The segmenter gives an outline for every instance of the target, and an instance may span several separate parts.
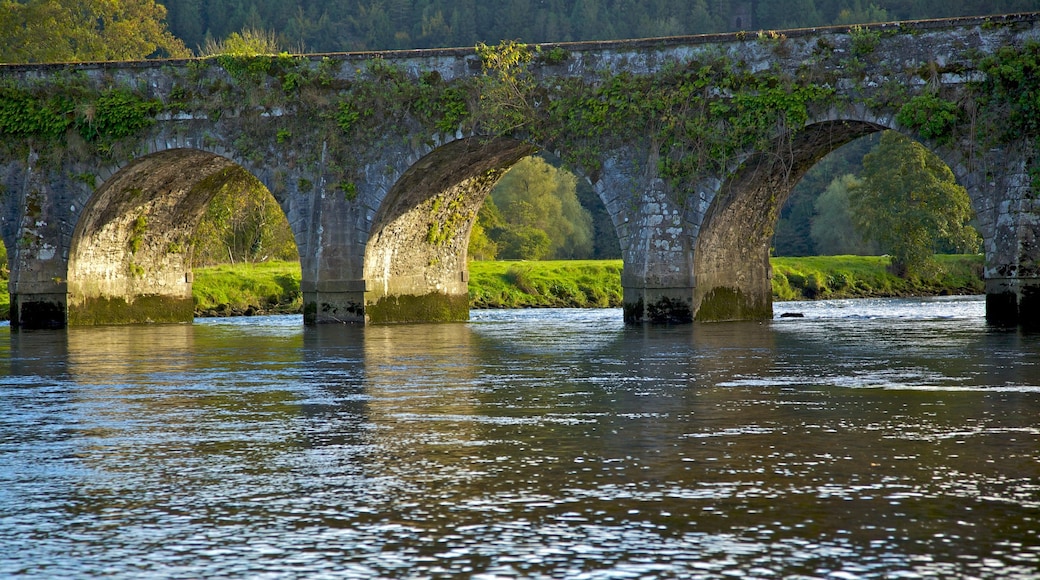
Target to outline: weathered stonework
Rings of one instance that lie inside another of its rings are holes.
[[[484,78],[480,60],[470,49],[327,55],[248,61],[191,60],[0,67],[4,86],[26,91],[61,90],[73,83],[80,93],[124,89],[145,100],[150,117],[106,140],[92,141],[89,130],[62,135],[4,135],[0,152],[0,231],[10,256],[12,323],[16,328],[191,319],[190,235],[212,195],[237,172],[247,171],[267,186],[286,214],[300,250],[305,322],[397,322],[464,319],[468,313],[466,245],[478,209],[497,178],[521,158],[543,148],[567,159],[568,147],[585,146],[587,158],[572,168],[589,179],[613,220],[622,250],[625,321],[636,323],[754,319],[771,317],[769,246],[778,213],[793,186],[823,155],[860,136],[891,128],[918,139],[942,157],[971,195],[985,243],[988,313],[993,322],[1030,325],[1040,320],[1040,212],[1030,171],[1037,154],[1030,139],[987,141],[972,128],[938,136],[898,123],[899,109],[916,96],[940,94],[950,103],[973,103],[979,59],[1002,48],[1040,41],[1040,13],[841,28],[542,46],[540,55],[561,48],[564,58],[536,58],[530,66],[531,98],[517,107],[544,110],[563,103],[560,86],[595,86],[614,74],[634,79],[689,63],[729,62],[742,73],[803,81],[826,93],[794,126],[777,121],[772,142],[751,141],[689,171],[697,178],[678,179],[665,168],[676,160],[654,132],[668,119],[628,119],[634,129],[591,144],[569,133],[569,126],[489,130],[495,119],[443,116],[450,107],[485,110],[455,93],[430,97],[423,88]],[[398,93],[370,90],[364,103],[344,99],[370,78],[390,79]],[[722,102],[732,97],[725,88],[708,86],[703,94]]]

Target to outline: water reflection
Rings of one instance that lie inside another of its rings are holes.
[[[949,301],[922,317],[885,301],[875,311],[858,303],[814,311],[803,319],[687,327],[626,328],[615,311],[480,312],[470,324],[302,328],[298,317],[203,321],[193,326],[76,329],[63,333],[17,333],[0,342],[5,373],[0,382],[0,543],[9,547],[0,575],[220,577],[293,576],[380,577],[768,577],[835,578],[928,577],[1035,578],[1040,574],[1040,394],[1038,337],[988,330],[971,302]]]

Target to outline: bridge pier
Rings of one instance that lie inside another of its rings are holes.
[[[1019,326],[1026,329],[1033,330],[1040,329],[1040,276],[1030,278],[1016,278],[990,279],[986,280],[986,318],[989,323],[1000,326]]]
[[[670,287],[666,288],[654,287],[623,285],[623,303],[624,321],[629,324],[649,323],[654,324],[682,324],[691,323],[694,319],[694,310],[693,299],[694,287]]]
[[[53,283],[47,284],[23,284],[11,283],[9,288],[10,298],[10,324],[13,329],[60,329],[67,327],[67,291],[64,284]]]
[[[304,312],[304,324],[311,325],[330,323],[339,323],[362,324],[366,323],[365,308],[365,280],[339,280],[341,281],[301,282],[301,291],[303,296]]]
[[[412,322],[468,321],[470,308],[468,290],[463,281],[462,288],[454,288],[450,291],[386,291],[384,285],[363,280],[331,282],[303,286],[304,324],[311,325],[332,323],[349,324]],[[468,277],[460,275],[460,279],[464,280]]]

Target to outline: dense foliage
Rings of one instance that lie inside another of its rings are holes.
[[[205,214],[192,239],[193,254],[192,266],[203,266],[242,262],[261,262],[269,260],[298,260],[298,255],[295,240],[283,211],[263,184],[251,174],[239,166],[226,170],[230,174],[208,206]]]
[[[900,274],[926,275],[934,262],[933,254],[944,245],[958,251],[978,252],[981,241],[977,233],[969,224],[974,215],[967,192],[957,184],[950,168],[918,143],[893,132],[885,132],[879,146],[864,158],[862,180],[852,184],[849,202],[854,224],[865,237],[877,241],[883,250],[891,254],[894,268]]]
[[[577,178],[571,173],[554,167],[539,157],[528,157],[515,165],[496,185],[478,216],[478,236],[471,235],[471,256],[478,259],[584,259],[593,257],[593,223],[591,213],[581,206],[577,194]]]
[[[153,0],[0,0],[0,63],[21,63],[143,59],[152,56],[186,56],[190,54],[183,43],[168,31],[164,22],[167,10]]]
[[[398,49],[455,46],[473,46],[479,42],[496,43],[503,39],[516,39],[528,43],[648,37],[744,30],[750,31],[826,25],[989,14],[1036,10],[1036,0],[588,0],[503,0],[492,2],[473,0],[260,0],[246,3],[239,0],[165,0],[170,30],[192,48],[204,47],[208,37],[220,39],[245,28],[276,31],[285,46],[309,52]]]
[[[862,186],[862,180],[852,174],[845,174],[831,181],[824,192],[815,201],[813,205],[815,212],[811,221],[810,235],[818,255],[876,255],[881,253],[880,246],[876,240],[865,239],[863,235],[854,225],[851,198],[856,187]]]

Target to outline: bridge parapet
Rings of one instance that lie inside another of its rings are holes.
[[[945,159],[972,195],[985,241],[991,316],[996,320],[1036,320],[1040,269],[1037,261],[1036,130],[1025,123],[1009,92],[1039,90],[1028,82],[1017,88],[991,71],[994,61],[1017,66],[1038,50],[1040,14],[628,41],[498,47],[480,54],[470,49],[0,67],[0,182],[4,191],[0,230],[10,255],[13,315],[16,326],[190,318],[190,252],[186,239],[213,193],[245,172],[261,180],[285,211],[300,249],[307,322],[465,318],[466,242],[477,211],[495,178],[522,157],[540,148],[554,153],[592,182],[616,227],[624,257],[625,319],[670,321],[760,318],[771,314],[768,251],[778,212],[793,185],[822,156],[859,135],[896,129],[929,145]]]

